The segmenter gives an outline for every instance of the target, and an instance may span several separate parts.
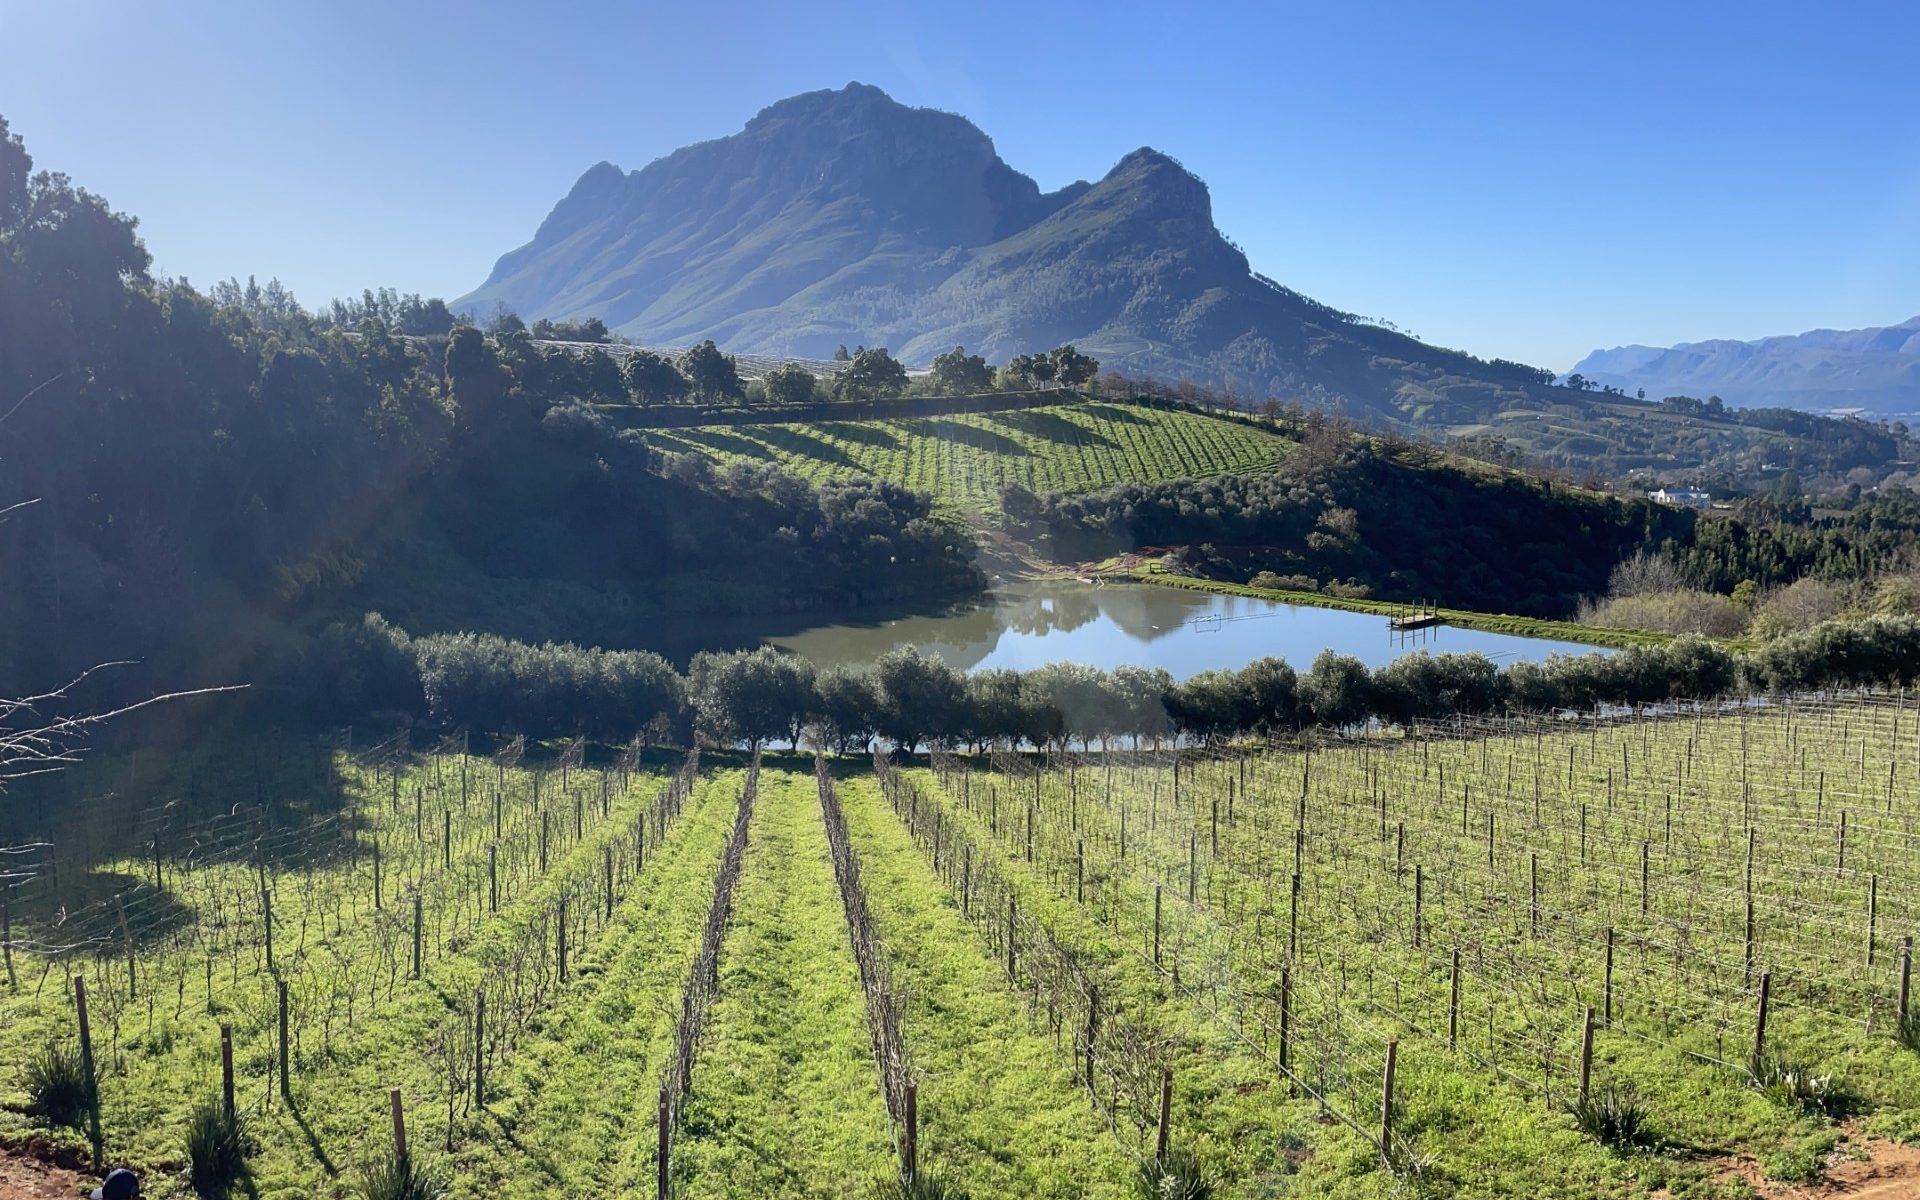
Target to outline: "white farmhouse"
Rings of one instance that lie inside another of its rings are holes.
[[[1659,503],[1700,508],[1711,507],[1711,496],[1707,492],[1692,488],[1662,488],[1648,493],[1648,498]]]

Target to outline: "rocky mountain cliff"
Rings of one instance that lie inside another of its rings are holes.
[[[1435,348],[1321,305],[1253,272],[1245,256],[1215,229],[1207,185],[1166,154],[1145,147],[1128,155],[1100,180],[1047,193],[999,158],[988,136],[960,116],[901,105],[875,87],[859,84],[792,97],[764,109],[735,135],[686,147],[631,173],[602,162],[586,172],[525,245],[501,257],[486,282],[459,302],[481,315],[504,303],[528,320],[597,317],[636,343],[676,347],[709,337],[735,352],[823,358],[841,344],[885,345],[912,364],[961,343],[996,360],[1070,340],[1123,372],[1233,386],[1238,393],[1304,400],[1383,420],[1435,424],[1476,422],[1545,389],[1544,373]]]

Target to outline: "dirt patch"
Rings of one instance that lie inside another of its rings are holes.
[[[0,1200],[69,1200],[89,1193],[99,1182],[97,1177],[88,1176],[26,1156],[17,1151],[0,1151]]]
[[[1766,1181],[1758,1161],[1744,1156],[1724,1161],[1723,1178],[1737,1176],[1747,1181],[1757,1196],[1770,1200],[1911,1200],[1920,1196],[1920,1148],[1886,1139],[1852,1133],[1833,1150],[1822,1178],[1812,1183],[1783,1183]]]

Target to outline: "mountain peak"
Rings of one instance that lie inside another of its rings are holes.
[[[844,120],[849,118],[938,111],[927,109],[917,109],[899,102],[878,86],[851,81],[839,89],[821,89],[800,93],[775,102],[760,110],[746,125],[746,131],[752,131],[781,120]]]
[[[1155,211],[1169,214],[1179,213],[1212,228],[1210,193],[1205,183],[1173,157],[1151,147],[1144,146],[1125,155],[1100,182],[1100,188],[1108,191],[1121,190],[1138,198]]]

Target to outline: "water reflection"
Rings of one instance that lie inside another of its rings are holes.
[[[1383,617],[1144,584],[1093,585],[1072,580],[1001,586],[984,603],[942,615],[918,615],[872,622],[843,622],[765,639],[822,665],[863,666],[894,646],[915,645],[959,668],[1027,668],[1055,661],[1082,662],[1108,669],[1127,664],[1164,667],[1177,679],[1213,668],[1236,668],[1262,656],[1279,655],[1303,670],[1323,648],[1357,656],[1374,667],[1417,649],[1485,653],[1500,663],[1542,659],[1555,652],[1583,653],[1592,646],[1445,627],[1408,634],[1391,634]]]

